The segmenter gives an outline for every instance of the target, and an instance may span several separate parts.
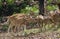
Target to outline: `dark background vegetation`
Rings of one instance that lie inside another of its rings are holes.
[[[29,13],[30,11],[30,10],[36,13],[43,14],[44,12],[44,5],[45,7],[44,3],[44,1],[46,5],[46,9],[49,10],[49,11],[54,10],[57,8],[57,5],[53,5],[51,4],[52,2],[55,3],[53,2],[57,3],[57,0],[53,1],[55,0],[46,0],[46,3],[45,0],[0,0],[0,16],[8,16],[13,14],[14,13]],[[60,0],[58,0],[58,4],[59,2]],[[41,8],[41,9],[40,10],[40,8]]]

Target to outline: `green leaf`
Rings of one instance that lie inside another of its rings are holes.
[[[7,0],[8,5],[9,4],[13,4],[14,2],[14,0]]]
[[[58,7],[57,6],[53,6],[55,5],[51,6],[49,4],[46,8],[48,9],[46,10],[54,10]]]

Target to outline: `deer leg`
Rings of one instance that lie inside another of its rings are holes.
[[[9,33],[12,26],[11,25],[10,23],[8,30],[8,34]]]
[[[20,26],[22,25],[18,26],[18,33],[20,30]]]
[[[17,29],[16,31],[16,26],[13,27],[13,32],[16,33]]]
[[[24,25],[24,32],[26,29],[26,25]]]
[[[41,27],[40,29],[42,33],[43,30],[43,21],[39,23],[42,23],[38,25]]]
[[[45,26],[47,25],[43,22],[42,25],[42,31],[46,30]]]

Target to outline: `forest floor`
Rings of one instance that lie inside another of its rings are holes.
[[[8,33],[0,33],[0,39],[60,39],[60,30],[56,31],[51,31],[43,32],[35,34],[30,34],[27,36],[10,36],[6,34]]]

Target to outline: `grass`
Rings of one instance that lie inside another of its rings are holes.
[[[26,30],[24,32],[28,33],[27,34],[33,33],[37,33],[41,30],[38,28],[34,29]]]
[[[41,32],[41,28],[37,28],[27,29],[18,33],[20,35],[28,35],[32,33],[33,34],[41,33],[54,31],[60,31],[60,25],[56,25],[54,26],[51,24],[46,24],[48,25],[44,25],[44,27],[43,27]],[[7,27],[5,26],[3,27],[4,31]],[[56,26],[58,27],[55,27]]]
[[[31,29],[22,31],[17,34],[19,34],[25,36],[31,34],[35,34],[41,31],[40,30],[39,28],[34,28],[36,29]]]
[[[40,30],[40,28],[31,29],[27,30],[29,29],[25,30],[24,30],[23,34],[24,32],[24,35],[29,35],[31,33],[35,33],[33,34],[39,33],[46,32],[56,31],[60,31],[60,28],[57,24],[56,26],[58,27],[53,26],[50,24],[51,25],[47,25],[43,28],[42,32]],[[46,30],[44,30],[45,27]]]

